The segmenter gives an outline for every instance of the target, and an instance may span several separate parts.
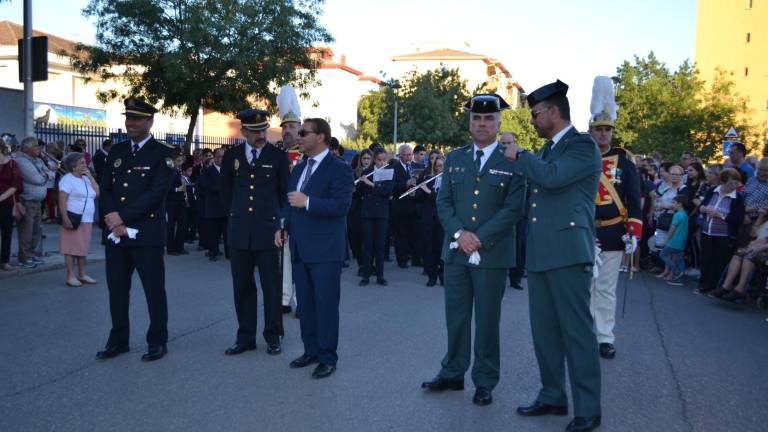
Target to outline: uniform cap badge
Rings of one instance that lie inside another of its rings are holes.
[[[235,171],[239,170],[239,168],[240,164],[238,159],[235,159],[234,162],[234,169]]]
[[[119,157],[118,159],[116,159],[114,163],[114,167],[117,168],[121,166],[122,161]]]
[[[168,157],[164,159],[168,168],[174,168],[174,162],[172,158]]]

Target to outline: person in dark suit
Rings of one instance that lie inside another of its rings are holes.
[[[397,263],[400,268],[407,268],[409,260],[413,254],[412,244],[415,233],[415,202],[412,195],[401,199],[396,199],[402,194],[417,183],[412,173],[413,168],[411,161],[413,154],[411,146],[404,143],[399,149],[398,159],[393,162],[394,175],[393,184],[392,218],[391,222]]]
[[[204,148],[201,153],[202,159],[200,163],[194,167],[191,179],[195,186],[195,205],[197,225],[198,246],[197,251],[209,250],[208,231],[208,227],[205,218],[205,191],[197,186],[203,170],[212,164],[213,156],[212,149]]]
[[[348,238],[351,251],[358,264],[358,276],[363,276],[364,265],[362,259],[362,247],[363,243],[361,206],[362,198],[360,188],[356,185],[353,191],[352,204],[348,216]],[[369,149],[364,149],[352,159],[351,165],[356,179],[360,179],[366,169],[372,166],[373,162],[373,154]]]
[[[197,227],[196,192],[196,187],[192,180],[193,168],[194,168],[191,162],[186,162],[181,166],[182,180],[185,187],[185,218],[186,222],[185,226],[186,230],[184,234],[185,242],[191,243],[196,240]]]
[[[116,144],[107,158],[101,180],[101,209],[107,229],[103,231],[105,245],[106,270],[112,327],[105,349],[96,354],[97,359],[108,359],[129,351],[129,293],[134,269],[139,273],[148,305],[150,324],[147,336],[148,350],[142,357],[143,362],[161,359],[167,352],[167,307],[163,253],[166,237],[165,200],[173,178],[174,167],[172,147],[155,140],[150,133],[156,108],[144,101],[131,97],[125,100],[126,129],[130,140]]]
[[[357,185],[361,198],[362,237],[361,262],[363,273],[359,286],[367,286],[372,273],[373,260],[375,257],[375,264],[377,284],[385,286],[389,283],[384,279],[383,269],[384,271],[385,238],[388,231],[389,215],[389,206],[392,194],[393,180],[376,181],[376,174],[366,177],[375,170],[383,170],[387,164],[387,154],[385,150],[379,148],[374,151],[374,161],[375,165],[365,169],[362,173],[361,181]]]
[[[326,378],[335,372],[338,357],[340,278],[345,252],[345,219],[350,206],[353,186],[353,173],[349,166],[331,154],[328,148],[331,137],[330,127],[325,120],[317,118],[305,119],[299,134],[299,147],[306,157],[291,173],[288,186],[288,206],[284,217],[289,236],[294,281],[296,286],[302,340],[305,353],[290,363],[291,368],[302,368],[319,362],[311,376],[316,379]],[[277,235],[275,241],[278,246],[282,246],[282,239]]]
[[[186,221],[185,202],[186,188],[183,182],[181,169],[184,159],[183,155],[176,155],[174,161],[175,165],[172,183],[166,199],[166,209],[167,231],[166,247],[168,255],[179,255],[188,253],[184,249],[185,236],[186,232]]]
[[[418,224],[418,233],[421,234],[420,243],[422,243],[424,268],[428,277],[427,286],[435,286],[438,278],[443,285],[443,264],[441,257],[444,232],[437,213],[436,200],[441,184],[442,179],[438,178],[416,190],[415,197],[417,204]],[[430,162],[430,166],[422,172],[417,181],[419,184],[429,180],[434,177],[442,174],[445,160],[443,156],[438,156],[435,160]]]
[[[112,139],[107,139],[103,141],[103,142],[100,150],[97,151],[92,160],[97,181],[100,179],[104,171],[104,167],[106,162],[107,157],[111,149],[112,145]]]
[[[221,165],[225,149],[221,148],[215,151],[212,163],[207,167],[202,170],[197,184],[199,189],[203,191],[205,196],[205,224],[207,228],[206,240],[208,249],[208,256],[211,261],[216,261],[220,255],[219,246],[219,240],[223,235],[224,252],[227,259],[229,258],[228,237],[227,223],[228,219],[227,211],[224,206],[221,197]]]
[[[289,171],[289,162],[287,154],[266,141],[266,130],[269,126],[267,110],[249,109],[236,114],[241,123],[241,131],[247,142],[230,149],[224,155],[221,173],[221,194],[224,205],[229,213],[229,245],[235,306],[239,326],[235,344],[224,352],[228,355],[236,355],[256,348],[258,298],[254,272],[258,268],[264,304],[264,327],[263,336],[268,346],[267,353],[271,355],[280,354],[283,329],[281,305],[282,301],[282,288],[280,278],[279,251],[275,243],[275,237],[281,234],[280,218],[282,210],[285,206]]]
[[[528,179],[531,191],[528,215],[529,225],[526,258],[528,274],[530,317],[535,352],[540,371],[541,388],[534,402],[516,410],[522,416],[567,415],[568,407],[565,380],[566,362],[572,388],[575,416],[566,430],[574,432],[592,431],[601,424],[601,376],[597,340],[590,310],[590,295],[595,259],[595,203],[601,171],[601,154],[593,139],[587,134],[579,133],[570,123],[570,107],[566,94],[569,86],[559,80],[536,90],[527,96],[532,117],[531,121],[539,136],[549,140],[536,155],[526,152],[515,144],[506,147],[505,157],[513,162],[513,169]]]

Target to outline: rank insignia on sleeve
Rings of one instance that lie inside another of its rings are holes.
[[[115,167],[113,168],[117,168],[121,166],[122,161],[119,157],[118,159],[116,159],[113,166]]]
[[[169,157],[168,157],[164,159],[168,168],[174,168],[174,160]]]
[[[233,165],[235,171],[239,170],[240,164],[238,159],[235,159]]]

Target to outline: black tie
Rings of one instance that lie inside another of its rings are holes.
[[[542,159],[546,159],[551,149],[554,144],[554,142],[550,140],[545,145],[544,149],[542,153]]]
[[[310,158],[307,161],[308,165],[306,169],[305,175],[300,187],[300,191],[303,192],[308,183],[313,171],[313,166],[316,161],[314,159]]]
[[[134,154],[138,152],[139,150],[139,145],[136,143],[134,143],[133,146],[133,152]]]
[[[258,150],[254,148],[254,149],[251,150],[252,155],[251,166],[254,167],[255,167],[258,157]]]
[[[482,158],[484,154],[483,150],[478,150],[476,151],[475,168],[476,172],[479,173],[481,168],[481,166]]]

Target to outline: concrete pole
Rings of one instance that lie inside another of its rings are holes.
[[[23,72],[24,98],[24,104],[23,108],[24,112],[24,137],[34,136],[34,123],[33,112],[34,108],[33,97],[32,62],[32,0],[24,0],[24,30],[23,45],[24,51]]]

